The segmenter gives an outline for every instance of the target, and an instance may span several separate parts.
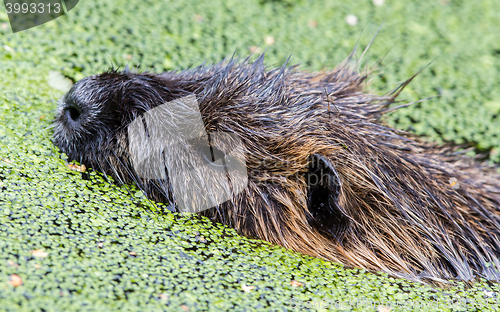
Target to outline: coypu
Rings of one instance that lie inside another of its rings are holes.
[[[176,205],[167,175],[160,179],[144,178],[135,170],[128,152],[127,127],[138,117],[166,102],[195,95],[207,133],[227,132],[236,135],[244,144],[248,181],[243,191],[202,214],[234,228],[244,236],[261,239],[306,254],[347,265],[421,281],[439,282],[451,279],[469,280],[479,277],[500,281],[500,177],[487,166],[463,156],[453,150],[422,142],[405,132],[385,127],[379,120],[413,76],[388,95],[378,96],[364,93],[365,75],[361,75],[346,61],[330,71],[308,73],[286,64],[282,68],[269,69],[264,66],[262,54],[256,61],[227,59],[215,65],[158,74],[121,72],[114,70],[82,79],[61,99],[55,121],[54,143],[70,158],[101,171],[122,183],[136,182],[150,199]],[[319,174],[319,179],[312,183],[310,177]],[[175,148],[164,153],[179,153]]]

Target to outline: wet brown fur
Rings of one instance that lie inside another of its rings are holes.
[[[134,181],[154,200],[172,202],[168,181],[151,181],[139,179],[130,164],[127,152],[126,126],[137,116],[167,101],[191,94],[196,95],[208,134],[219,131],[236,134],[245,143],[249,182],[245,191],[224,204],[202,213],[214,220],[229,225],[245,236],[262,239],[305,254],[373,271],[381,271],[415,280],[430,279],[437,281],[451,279],[472,280],[477,276],[500,281],[500,235],[500,178],[494,171],[451,150],[421,142],[400,131],[383,126],[379,120],[397,95],[375,96],[364,92],[366,76],[357,73],[345,62],[330,72],[308,73],[286,66],[270,70],[265,68],[261,56],[256,62],[226,60],[217,65],[155,75],[111,72],[89,77],[77,83],[62,101],[58,113],[54,138],[55,143],[72,158],[104,171],[123,183]],[[330,205],[333,212],[317,219],[310,210],[306,174],[310,169],[311,155],[320,155],[338,176],[341,191]],[[89,122],[78,127],[65,124],[65,110],[75,105],[88,111]],[[450,185],[452,177],[457,179],[459,188]]]

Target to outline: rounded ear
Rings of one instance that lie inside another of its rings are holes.
[[[307,201],[309,210],[308,221],[311,226],[320,231],[332,236],[341,244],[350,223],[350,219],[346,212],[339,204],[339,198],[341,190],[341,182],[337,172],[331,163],[323,155],[315,154],[309,157],[308,171],[305,175],[306,182],[308,187]]]

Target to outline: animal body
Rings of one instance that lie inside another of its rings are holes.
[[[379,121],[400,90],[391,95],[377,96],[364,92],[366,76],[358,74],[346,61],[333,70],[316,73],[303,72],[293,65],[271,69],[264,67],[262,55],[256,61],[227,59],[213,66],[203,66],[179,72],[151,73],[109,72],[84,78],[76,83],[60,102],[55,122],[54,142],[69,157],[112,176],[122,183],[136,182],[152,200],[170,203],[175,208],[176,202],[168,177],[154,179],[141,177],[132,163],[127,128],[137,118],[164,103],[188,96],[196,96],[206,133],[229,133],[240,139],[246,150],[245,157],[248,179],[245,189],[213,208],[200,213],[234,228],[242,235],[267,241],[306,254],[352,266],[412,279],[441,281],[450,279],[471,280],[477,276],[500,281],[500,177],[491,169],[475,161],[456,154],[451,150],[420,141],[403,132],[386,127]],[[174,148],[162,151],[182,158],[182,154]],[[222,149],[215,140],[211,147]]]

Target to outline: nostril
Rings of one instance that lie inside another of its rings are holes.
[[[76,108],[72,107],[68,107],[66,110],[66,116],[73,121],[77,121],[81,114]]]

